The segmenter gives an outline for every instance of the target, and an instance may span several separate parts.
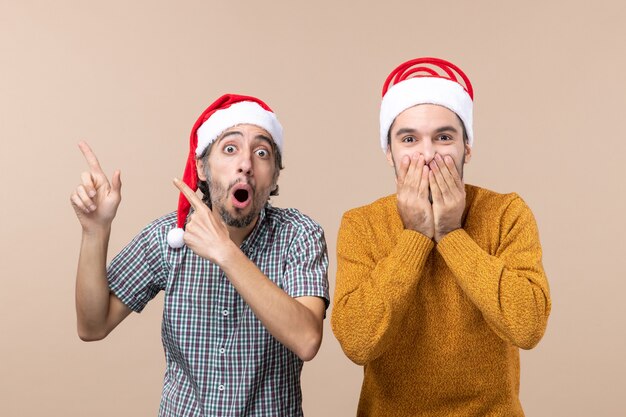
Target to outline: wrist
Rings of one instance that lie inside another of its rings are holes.
[[[215,257],[213,261],[223,270],[237,261],[237,257],[243,255],[243,253],[232,240],[228,239],[224,244],[221,250],[219,250]]]
[[[107,238],[110,236],[111,230],[111,223],[106,225],[102,225],[85,227],[82,228],[82,232],[83,238],[103,238],[101,237]]]
[[[458,227],[455,227],[440,231],[436,233],[434,238],[437,243],[438,243],[443,239],[449,234],[457,230],[461,229],[461,228],[460,224]]]
[[[412,227],[408,227],[405,229],[411,230],[415,232],[419,233],[429,239],[433,239],[434,237],[434,232],[430,230],[424,228]]]

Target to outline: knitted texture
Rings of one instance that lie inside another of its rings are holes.
[[[344,214],[339,232],[337,279],[331,323],[333,331],[347,356],[354,362],[364,366],[364,378],[357,416],[524,416],[519,400],[519,348],[530,349],[538,343],[545,330],[550,309],[549,290],[541,259],[542,253],[534,217],[522,199],[515,194],[500,194],[466,184],[466,207],[463,217],[463,228],[448,234],[437,244],[420,233],[404,229],[397,211],[396,195],[383,198],[367,206],[351,210]]]

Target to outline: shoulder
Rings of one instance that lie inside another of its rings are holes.
[[[402,222],[397,210],[397,199],[396,194],[392,194],[378,199],[369,204],[346,211],[343,216],[340,227],[340,232],[344,232],[347,230],[352,230],[356,233],[364,233],[365,230],[372,230],[376,234],[380,233],[387,234],[402,228]]]
[[[368,241],[374,245],[380,244],[380,242],[395,238],[403,229],[403,225],[397,209],[397,199],[396,194],[392,194],[378,199],[369,204],[346,211],[343,215],[339,229],[338,234],[340,240]]]
[[[287,234],[315,234],[313,233],[323,234],[323,229],[317,222],[310,217],[304,214],[297,209],[293,208],[279,208],[268,205],[266,208],[265,219],[269,227],[274,233]]]
[[[155,219],[138,232],[128,246],[139,246],[145,248],[151,247],[150,248],[155,249],[160,246],[169,246],[167,243],[167,234],[171,229],[176,227],[177,216],[176,212],[172,212]]]
[[[397,215],[397,201],[396,194],[392,194],[378,199],[366,205],[351,209],[345,212],[343,216],[344,220],[362,220],[366,219],[385,220]]]
[[[142,235],[147,236],[161,236],[161,235],[165,238],[167,234],[172,228],[176,227],[177,216],[177,212],[172,212],[158,218],[154,220],[146,226],[144,228],[141,233]]]
[[[506,193],[501,193],[477,186],[466,184],[466,193],[469,205],[469,212],[474,215],[481,213],[486,216],[493,216],[509,214],[510,215],[519,215],[523,213],[531,214],[530,209],[526,203],[520,195],[514,192]]]
[[[176,213],[174,212],[158,218],[153,221],[146,226],[138,233],[134,237],[115,257],[111,263],[112,267],[129,261],[138,263],[145,262],[149,264],[154,269],[160,268],[160,262],[165,259],[171,261],[168,257],[164,257],[168,252],[174,253],[167,243],[167,234],[176,224]]]

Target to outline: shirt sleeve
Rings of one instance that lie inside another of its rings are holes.
[[[159,230],[150,224],[126,246],[119,254],[114,257],[107,270],[107,277],[111,291],[127,306],[135,312],[141,312],[148,302],[156,296],[160,290],[164,290],[167,277],[167,267],[162,255],[162,241],[159,237]]]
[[[544,334],[551,305],[547,280],[542,264],[542,253],[536,223],[531,211],[520,197],[516,197],[507,207],[500,220],[500,242],[494,254],[490,254],[479,246],[465,230],[459,229],[445,236],[437,245],[437,249],[456,278],[460,286],[481,312],[494,332],[503,339],[521,348],[529,349],[535,346]]]
[[[327,248],[323,231],[320,225],[315,224],[314,226],[309,226],[302,228],[291,245],[287,257],[283,283],[283,288],[286,293],[293,297],[312,296],[323,298],[327,308],[330,302],[328,281],[327,276],[328,262]]]

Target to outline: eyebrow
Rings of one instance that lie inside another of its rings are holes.
[[[226,133],[217,140],[216,144],[220,143],[221,142],[228,137],[235,135],[243,136],[243,135],[240,131],[234,130]],[[253,139],[260,140],[266,142],[271,146],[272,142],[273,142],[272,139],[267,136],[261,134],[254,137],[256,138]]]
[[[454,127],[450,125],[451,126],[444,126],[439,128],[435,130],[435,133],[440,133],[448,131],[455,133],[458,133],[458,130]]]
[[[255,139],[267,142],[269,146],[270,144],[270,147],[273,141],[272,139],[264,135],[257,135],[255,138]]]
[[[216,144],[233,135],[238,135],[243,136],[243,134],[241,132],[237,131],[229,131],[221,136],[216,142]]]
[[[410,128],[401,128],[396,132],[394,136],[398,136],[409,133],[416,133],[417,131],[417,130]]]

